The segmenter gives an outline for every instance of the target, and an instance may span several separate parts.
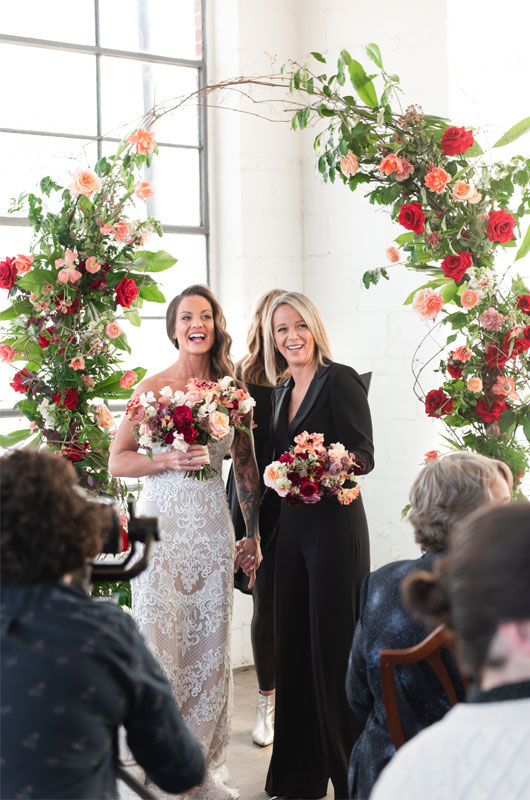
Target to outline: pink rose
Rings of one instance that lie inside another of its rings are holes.
[[[101,269],[101,265],[97,262],[95,257],[92,256],[86,259],[85,265],[86,269],[89,273],[96,273]]]
[[[394,172],[401,173],[403,170],[401,158],[392,153],[383,158],[378,168],[379,170],[384,172],[388,176]]]
[[[131,387],[135,384],[138,379],[137,374],[133,370],[129,370],[124,373],[120,379],[120,388],[127,389]]]
[[[138,198],[145,201],[146,199],[154,194],[151,185],[148,181],[143,181],[138,184],[135,190],[135,193]]]
[[[115,321],[111,321],[113,322],[108,323],[105,329],[106,333],[109,338],[114,339],[119,337],[121,333],[121,329],[119,325]]]
[[[230,429],[230,423],[228,415],[219,411],[214,411],[209,416],[208,422],[209,426],[209,431],[213,439],[219,440],[228,434]]]
[[[27,256],[19,254],[15,256],[14,261],[18,274],[21,275],[26,273],[30,270],[34,260],[33,256]]]
[[[95,173],[89,170],[78,167],[72,175],[72,182],[69,187],[70,193],[75,196],[82,194],[89,198],[96,192],[100,192],[102,185],[101,178]]]
[[[347,154],[341,157],[340,162],[340,167],[342,174],[346,177],[350,177],[355,175],[358,171],[359,163],[357,156],[353,152],[352,150],[348,150]]]
[[[426,288],[418,291],[414,296],[413,305],[414,310],[425,320],[434,320],[444,304],[443,296],[435,293],[432,288]]]

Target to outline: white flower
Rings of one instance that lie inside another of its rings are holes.
[[[254,398],[249,396],[246,400],[242,401],[239,405],[239,411],[244,415],[248,413],[256,404]]]
[[[276,484],[275,489],[279,496],[284,497],[288,494],[291,488],[292,482],[285,476],[279,478]]]
[[[148,405],[145,410],[146,416],[151,417],[152,417],[156,416],[157,412],[157,410],[154,406]]]
[[[147,434],[143,434],[139,439],[139,444],[141,447],[150,448],[153,446],[153,442],[151,438],[152,437]]]
[[[186,393],[179,390],[177,390],[173,395],[173,401],[174,401],[176,405],[181,405],[185,403]]]
[[[170,386],[164,386],[159,392],[160,397],[163,397],[172,398],[172,390]]]
[[[222,390],[225,390],[232,384],[233,380],[231,376],[224,376],[219,382],[219,384]]]
[[[150,391],[146,393],[142,393],[139,398],[142,405],[145,406],[152,403],[156,402],[155,394],[151,391]]]
[[[188,450],[189,445],[185,442],[183,434],[176,434],[172,446],[176,450],[184,452]]]
[[[38,412],[42,415],[44,416],[50,406],[50,402],[48,398],[44,398],[41,402],[37,407]]]

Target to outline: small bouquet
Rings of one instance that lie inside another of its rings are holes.
[[[246,391],[237,387],[229,375],[218,381],[210,381],[199,379],[191,379],[186,386],[186,392],[174,391],[168,386],[161,388],[158,399],[152,391],[134,396],[127,405],[126,416],[133,424],[133,433],[141,448],[146,450],[151,459],[153,448],[168,446],[185,452],[193,444],[207,445],[219,441],[229,434],[231,427],[251,433],[243,423],[243,419],[256,403]],[[213,476],[216,472],[206,463],[201,470],[187,472],[186,476],[202,480]]]
[[[291,506],[298,506],[304,504],[314,504],[320,501],[323,496],[336,497],[341,505],[348,505],[358,497],[361,488],[353,477],[355,469],[358,465],[355,460],[355,455],[347,451],[341,443],[335,443],[326,448],[323,434],[315,433],[310,434],[305,431],[294,438],[295,444],[276,461],[267,466],[264,473],[264,484],[273,489]],[[343,488],[344,483],[349,480],[355,482],[352,488]]]

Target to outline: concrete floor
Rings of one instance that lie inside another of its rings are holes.
[[[234,671],[234,711],[232,723],[232,735],[228,753],[228,765],[230,776],[227,782],[229,786],[239,788],[241,800],[268,800],[268,796],[264,790],[266,776],[272,750],[272,746],[262,748],[257,746],[252,742],[251,733],[255,723],[258,689],[254,667],[250,667]],[[330,783],[327,798],[332,798],[332,788]]]

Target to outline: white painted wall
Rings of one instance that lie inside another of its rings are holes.
[[[408,489],[422,464],[424,451],[440,447],[441,424],[427,418],[412,391],[411,358],[426,328],[401,301],[418,285],[418,277],[397,270],[393,279],[367,291],[360,284],[364,270],[385,265],[384,251],[401,229],[363,197],[362,188],[352,195],[343,185],[324,185],[316,171],[311,132],[294,133],[286,126],[225,110],[210,112],[210,196],[212,207],[212,284],[223,304],[235,342],[235,356],[243,353],[246,327],[255,300],[273,285],[304,291],[317,302],[326,319],[335,358],[373,376],[370,394],[376,449],[376,470],[363,480],[363,493],[370,527],[373,568],[394,559],[418,555],[409,525],[400,521],[400,511],[407,502]],[[457,125],[491,125],[492,142],[511,125],[529,113],[517,76],[525,75],[526,45],[523,39],[528,13],[522,0],[506,0],[501,16],[510,26],[500,26],[492,0],[481,3],[478,16],[476,2],[449,0],[433,3],[422,0],[374,0],[369,6],[356,0],[225,0],[209,5],[208,35],[210,83],[242,74],[265,74],[271,71],[271,58],[276,57],[276,67],[290,58],[304,59],[311,50],[319,50],[332,62],[344,47],[365,64],[364,45],[374,41],[380,46],[387,70],[398,73],[405,92],[403,104],[418,103],[428,112],[452,118]],[[251,601],[237,593],[233,635],[235,667],[252,661],[248,635]],[[436,376],[425,374],[424,389],[438,388]],[[528,152],[529,144],[524,141],[515,151]],[[500,65],[509,63],[509,80]]]

